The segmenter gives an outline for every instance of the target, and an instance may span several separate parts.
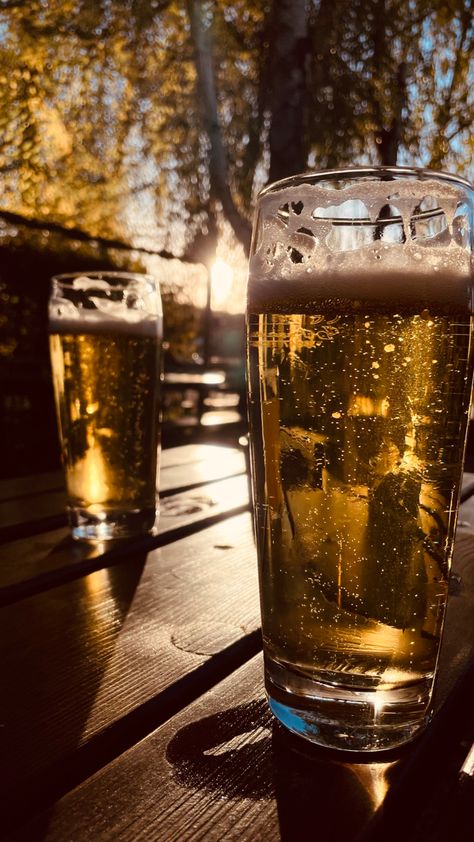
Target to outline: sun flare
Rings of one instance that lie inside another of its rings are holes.
[[[217,310],[225,308],[226,304],[231,292],[234,278],[234,270],[228,263],[218,256],[213,263],[211,269],[212,308]]]

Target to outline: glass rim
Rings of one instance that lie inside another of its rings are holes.
[[[133,280],[142,282],[153,287],[158,291],[159,287],[158,281],[151,275],[147,273],[143,273],[111,270],[85,270],[83,271],[78,270],[71,272],[61,273],[53,275],[50,279],[52,286],[59,285],[67,286],[71,282],[80,277],[86,277],[93,280],[123,279],[124,283],[122,286],[124,290],[128,282]],[[116,284],[114,289],[120,289],[120,284]]]
[[[257,195],[257,200],[287,187],[316,183],[326,180],[334,181],[348,179],[355,179],[364,177],[386,181],[408,178],[417,178],[421,181],[430,179],[442,182],[447,182],[466,189],[474,195],[474,184],[461,176],[446,172],[414,167],[390,166],[355,166],[353,167],[336,168],[317,170],[311,170],[280,179],[265,186]]]
[[[399,225],[403,223],[403,219],[401,215],[395,215],[385,218],[379,218],[375,221],[368,217],[343,217],[327,216],[313,217],[315,223],[330,223],[334,226],[339,227],[347,226],[356,227],[369,227],[378,228],[391,225]],[[412,223],[423,222],[428,222],[434,219],[443,217],[446,214],[442,208],[438,207],[421,211],[412,214],[411,219]],[[280,208],[277,215],[281,218],[287,217],[288,213],[284,214]]]

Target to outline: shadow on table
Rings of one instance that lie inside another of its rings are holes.
[[[270,715],[267,704],[263,700],[240,705],[192,723],[179,731],[168,744],[167,758],[180,785],[222,799],[250,799],[276,802],[277,817],[270,806],[265,813],[273,833],[279,828],[280,838],[286,842],[296,842],[314,837],[315,829],[333,842],[349,842],[367,825],[383,798],[388,787],[388,778],[396,760],[375,756],[351,755],[351,762],[338,753],[316,747],[286,732]],[[238,820],[236,807],[230,807],[230,819]]]
[[[2,718],[5,723],[18,722],[17,728],[5,728],[5,751],[8,758],[9,780],[5,782],[2,823],[4,829],[33,814],[46,803],[50,803],[72,788],[106,762],[115,751],[101,733],[103,729],[95,710],[98,694],[103,692],[103,680],[116,651],[116,646],[142,575],[147,556],[145,552],[111,568],[105,568],[41,594],[43,599],[25,599],[21,604],[2,608],[2,628],[12,641],[11,656],[3,666],[3,676],[9,689],[4,699]],[[48,811],[35,828],[35,839],[42,839],[48,828]],[[111,695],[121,692],[119,675],[111,680],[112,687],[107,690]],[[51,709],[57,710],[58,716],[51,718]],[[41,640],[44,645],[37,647],[36,640]]]

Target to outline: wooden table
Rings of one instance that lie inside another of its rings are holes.
[[[188,445],[163,452],[161,478],[161,516],[158,534],[127,542],[96,547],[72,543],[65,525],[63,484],[57,474],[0,483],[1,686],[2,802],[1,829],[10,840],[178,840],[338,840],[474,840],[474,801],[458,783],[457,774],[474,736],[474,504],[472,498],[462,507],[437,696],[437,715],[423,738],[395,754],[349,756],[316,748],[288,734],[271,718],[264,699],[256,567],[244,456],[237,448]]]

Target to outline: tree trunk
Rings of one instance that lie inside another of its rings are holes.
[[[270,167],[269,180],[273,181],[305,170],[307,163],[307,143],[305,127],[305,109],[307,98],[307,74],[306,70],[309,44],[308,37],[308,20],[305,0],[274,0],[270,68],[271,93],[270,99],[271,124],[269,137],[270,153]]]
[[[389,13],[386,7],[386,0],[376,0],[374,6],[372,90],[373,110],[375,126],[374,133],[381,165],[393,166],[397,164],[398,152],[402,134],[402,112],[407,103],[406,70],[404,62],[399,64],[396,75],[393,75],[394,60],[391,54],[390,40],[387,34],[387,17]],[[391,80],[391,101],[387,102],[386,93],[382,94]]]
[[[243,245],[247,254],[249,250],[251,230],[247,221],[240,213],[234,203],[229,185],[227,159],[223,143],[218,113],[211,40],[211,27],[204,22],[204,3],[200,0],[187,0],[187,5],[192,39],[194,50],[198,89],[204,126],[210,145],[210,158],[209,162],[211,189],[211,199],[220,201],[225,216],[233,229],[237,238]]]
[[[393,92],[393,103],[392,101],[393,113],[389,129],[382,127],[379,133],[381,140],[379,151],[381,163],[385,165],[396,165],[401,138],[402,130],[402,110],[406,101],[406,90],[405,67],[404,63],[401,63],[398,69],[396,80],[396,88]]]

